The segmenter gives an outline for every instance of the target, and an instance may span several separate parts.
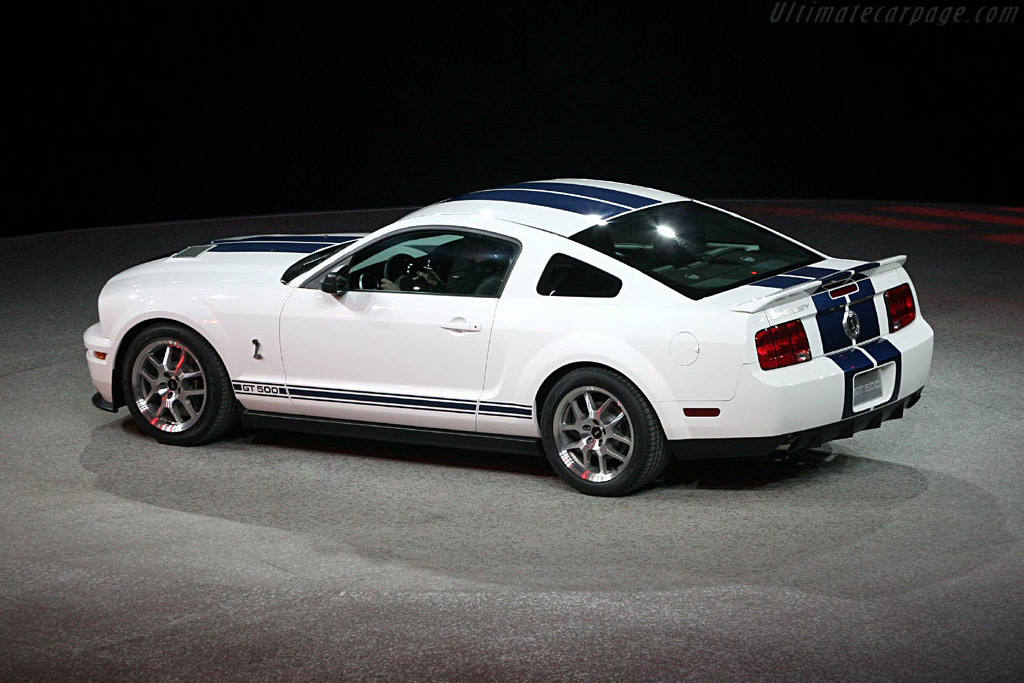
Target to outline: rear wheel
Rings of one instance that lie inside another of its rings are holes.
[[[623,495],[649,484],[663,473],[669,461],[667,444],[659,421],[650,404],[636,386],[617,373],[601,368],[582,368],[568,373],[553,386],[542,408],[541,419],[545,452],[552,466],[564,481],[583,493],[602,496]]]
[[[161,442],[176,445],[196,445],[219,439],[234,426],[237,416],[230,380],[221,360],[206,340],[188,328],[171,324],[160,324],[145,329],[131,342],[122,365],[121,381],[126,405],[141,430]]]

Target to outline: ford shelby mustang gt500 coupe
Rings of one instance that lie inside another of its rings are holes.
[[[425,207],[369,235],[267,235],[215,240],[124,271],[107,282],[99,297],[99,321],[83,335],[98,407],[112,411],[125,404],[142,431],[168,444],[195,445],[224,436],[238,421],[253,427],[301,429],[353,437],[377,437],[499,450],[536,449],[538,441],[561,478],[585,494],[618,495],[643,487],[661,474],[671,456],[701,458],[811,447],[898,418],[919,399],[930,369],[933,333],[918,311],[915,292],[900,255],[869,262],[830,257],[735,214],[675,194],[619,183],[562,178],[473,192]]]

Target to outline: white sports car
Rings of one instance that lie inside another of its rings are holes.
[[[83,335],[98,407],[112,411],[125,404],[142,431],[167,444],[195,445],[219,438],[240,421],[244,425],[499,450],[542,449],[562,479],[583,493],[620,496],[657,479],[670,459],[766,454],[810,447],[898,418],[918,400],[929,373],[934,332],[921,316],[902,255],[871,262],[833,258],[737,215],[682,196],[627,184],[561,178],[474,192],[427,206],[369,235],[267,235],[215,240],[121,272],[99,294],[99,321]]]

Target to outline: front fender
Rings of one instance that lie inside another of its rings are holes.
[[[100,315],[105,336],[111,340],[111,350],[116,354],[122,353],[123,342],[130,332],[149,322],[171,321],[191,328],[209,342],[221,359],[231,377],[270,381],[278,380],[284,374],[280,359],[278,326],[281,307],[291,289],[280,285],[247,287],[242,294],[191,286],[150,288],[145,291],[118,292],[116,287],[101,294]],[[254,359],[251,339],[259,339],[261,343],[261,359]]]

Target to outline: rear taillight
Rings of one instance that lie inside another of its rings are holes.
[[[890,332],[898,331],[910,324],[916,317],[916,307],[909,284],[904,284],[884,292],[884,299],[887,312]]]
[[[811,360],[811,354],[806,334],[801,321],[796,320],[764,329],[756,333],[755,340],[758,359],[761,368],[765,370],[780,368]]]

